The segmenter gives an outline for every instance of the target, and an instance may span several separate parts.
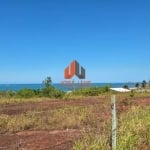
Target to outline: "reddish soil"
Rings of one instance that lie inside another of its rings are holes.
[[[72,142],[78,138],[82,137],[81,136],[81,134],[79,130],[66,130],[62,131],[56,130],[54,131],[49,132],[45,131],[27,131],[21,132],[14,134],[6,134],[2,136],[0,136],[0,149],[13,150],[11,149],[20,150],[66,150],[66,149],[70,150],[72,147]]]
[[[63,108],[65,106],[82,106],[95,105],[104,103],[104,99],[92,98],[88,97],[90,98],[88,98],[77,100],[55,100],[39,102],[31,102],[16,104],[10,104],[2,106],[0,106],[0,114],[15,115],[23,113],[29,111],[45,110],[49,110],[59,108]]]
[[[68,130],[64,130],[44,131],[25,131],[17,133],[9,133],[0,135],[0,150],[13,150],[11,149],[20,150],[70,150],[72,149],[72,145],[75,140],[81,138],[81,133],[80,129],[72,129]],[[34,111],[41,110],[45,110],[59,108],[66,106],[81,106],[100,105],[105,104],[104,99],[102,99],[94,97],[88,97],[88,98],[77,100],[60,100],[62,101],[57,100],[40,102],[31,102],[19,104],[9,104],[4,106],[0,106],[0,116],[1,114],[12,115],[16,115],[32,110],[30,111],[36,110]],[[148,98],[133,98],[129,100],[122,100],[118,102],[117,103],[117,112],[120,113],[123,111],[129,110],[131,106],[135,105],[146,106],[150,106],[150,98],[146,97]],[[99,112],[95,112],[97,117],[104,119],[110,119],[110,113],[109,113],[104,110],[100,110]]]

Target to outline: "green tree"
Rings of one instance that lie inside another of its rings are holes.
[[[44,80],[42,81],[44,82],[42,82],[45,88],[51,87],[52,81],[50,76],[49,76]]]
[[[51,84],[52,84],[52,81],[50,76],[48,76],[47,78],[46,76],[46,80],[45,78],[42,83],[43,83],[43,87],[41,93],[42,91],[42,96],[47,97],[52,97],[53,96],[54,88]]]
[[[124,85],[123,88],[128,89],[129,89],[128,85]]]
[[[139,88],[140,86],[139,82],[138,84],[137,82],[135,85],[136,88]]]
[[[45,80],[43,80],[42,84],[43,82],[43,87],[40,92],[40,96],[49,97],[62,98],[64,95],[66,93],[57,89],[53,86],[52,87],[52,82],[51,77],[48,76]]]
[[[142,88],[146,88],[147,83],[144,79],[142,82]]]

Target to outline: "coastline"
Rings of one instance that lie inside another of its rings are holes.
[[[25,88],[34,89],[40,89],[44,86],[42,84],[36,83],[34,84],[0,84],[0,91],[10,91],[8,90],[17,91]],[[88,85],[84,87],[100,87],[109,86],[111,88],[121,88],[125,85],[126,85],[130,88],[131,88],[135,87],[135,83],[91,83]],[[63,85],[59,83],[53,83],[52,85],[56,88],[63,91],[68,91],[79,88],[82,87],[77,84],[67,85]]]

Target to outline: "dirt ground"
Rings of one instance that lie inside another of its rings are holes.
[[[12,150],[65,150],[69,149],[68,150],[72,148],[72,142],[77,139],[81,137],[81,134],[79,130],[63,130],[65,131],[60,130],[56,130],[54,131],[25,131],[14,134],[7,134],[0,136],[0,149]]]
[[[25,131],[17,133],[8,133],[0,135],[0,150],[71,150],[73,142],[78,139],[82,137],[81,130],[79,129],[71,129],[67,130],[63,130],[43,131]],[[38,110],[45,110],[59,108],[66,106],[82,106],[99,105],[103,104],[105,99],[96,97],[90,97],[86,98],[77,100],[60,100],[62,101],[57,100],[38,102],[31,102],[19,104],[9,104],[4,106],[0,106],[0,115],[2,114],[11,115],[15,115],[23,113],[27,111],[33,110],[37,111]],[[118,102],[117,103],[117,113],[121,113],[123,111],[130,109],[131,105],[141,106],[145,106],[150,105],[150,97],[145,97],[147,98],[142,97],[144,98],[133,98],[129,101],[125,99]],[[110,119],[111,119],[110,113],[106,113],[102,110],[101,109],[98,115],[98,116],[103,118]]]
[[[0,114],[15,115],[26,112],[27,111],[33,111],[44,110],[42,111],[50,109],[63,108],[65,106],[84,106],[93,105],[102,104],[104,99],[100,99],[93,97],[94,98],[90,97],[89,97],[87,98],[82,99],[68,100],[54,100],[38,102],[31,102],[16,104],[8,104],[8,105],[6,104],[2,106],[0,106]]]

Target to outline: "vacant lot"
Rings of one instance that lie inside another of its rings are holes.
[[[69,150],[73,149],[77,150],[92,149],[90,150],[101,149],[110,149],[110,144],[111,118],[110,97],[109,93],[104,95],[88,97],[70,98],[65,100],[61,100],[45,99],[43,98],[35,100],[27,100],[27,99],[19,101],[12,99],[6,100],[0,99],[0,150],[14,150],[18,149],[31,150]],[[118,134],[117,141],[118,149],[143,149],[148,150],[150,146],[150,119],[150,94],[139,94],[132,96],[129,94],[116,94],[116,98],[117,102],[116,104],[117,108],[118,127],[117,134]]]

